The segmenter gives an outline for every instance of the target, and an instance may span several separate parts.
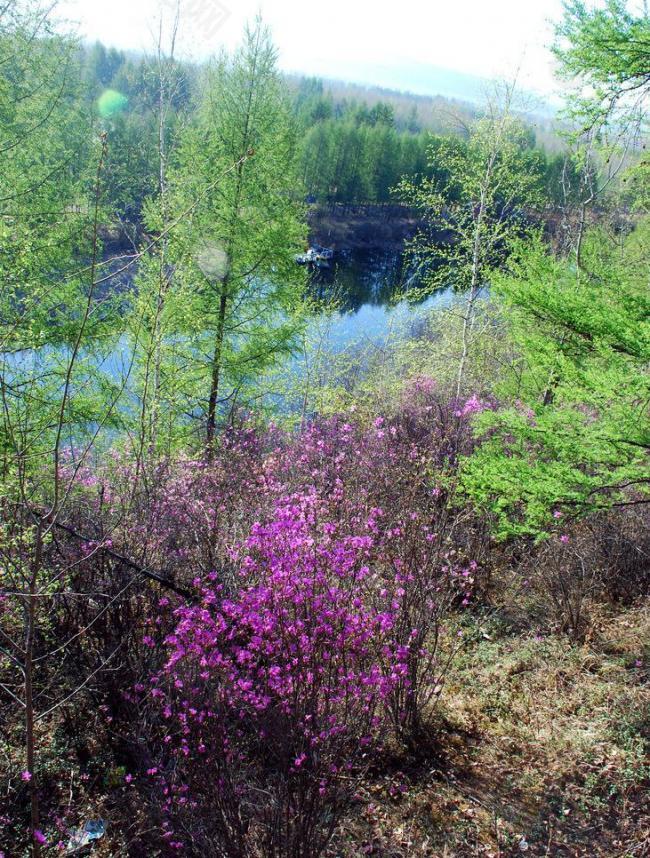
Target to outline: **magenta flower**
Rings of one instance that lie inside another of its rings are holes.
[[[139,676],[123,694],[151,730],[149,782],[160,803],[169,848],[183,848],[175,822],[184,824],[209,805],[224,830],[228,829],[228,801],[255,816],[261,789],[274,802],[285,802],[295,783],[309,790],[315,814],[331,815],[354,794],[356,773],[362,772],[386,731],[407,732],[409,712],[422,712],[433,697],[442,693],[444,671],[435,642],[449,612],[469,607],[481,574],[469,540],[450,511],[446,484],[435,487],[436,475],[450,473],[475,445],[470,416],[489,406],[476,397],[448,402],[430,379],[421,378],[405,389],[400,407],[384,417],[354,420],[348,413],[312,422],[295,432],[246,426],[224,431],[212,460],[187,457],[161,463],[147,495],[113,536],[120,552],[144,549],[155,565],[193,591],[188,600],[167,594],[144,614],[139,654],[155,673]],[[114,517],[132,502],[133,469],[122,455],[109,456],[100,479],[103,500]],[[457,629],[442,629],[453,638]]]

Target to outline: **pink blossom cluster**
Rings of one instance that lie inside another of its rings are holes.
[[[255,724],[261,738],[268,738],[270,729],[279,729],[285,755],[297,767],[311,763],[332,737],[357,739],[360,723],[369,735],[379,723],[375,715],[377,701],[386,697],[407,668],[392,638],[397,607],[386,590],[382,600],[368,597],[370,570],[366,564],[373,539],[368,536],[341,536],[325,525],[318,539],[314,538],[320,506],[313,493],[282,499],[268,525],[255,524],[239,559],[243,587],[230,593],[213,572],[199,586],[201,601],[175,609],[176,629],[165,639],[170,655],[164,671],[168,717],[177,717],[181,726],[181,750],[205,752],[206,723],[225,718]],[[191,747],[192,723],[198,744]]]
[[[195,594],[194,600],[166,594],[155,613],[143,616],[138,648],[143,669],[125,697],[142,708],[141,722],[149,726],[138,782],[146,780],[159,797],[166,824],[164,841],[171,851],[183,848],[183,831],[191,830],[193,845],[220,843],[223,853],[236,855],[249,836],[268,845],[269,854],[298,854],[305,837],[326,839],[328,823],[354,791],[356,779],[389,728],[402,738],[416,738],[428,706],[441,693],[445,663],[438,650],[451,609],[470,606],[481,562],[481,529],[466,512],[460,517],[452,504],[455,466],[473,445],[470,416],[482,407],[474,397],[461,407],[438,394],[435,383],[423,377],[406,390],[398,410],[365,421],[350,413],[311,422],[295,433],[249,425],[226,432],[214,457],[161,462],[136,474],[127,457],[113,457],[95,482],[84,479],[79,491],[79,519],[87,513],[87,497],[99,496],[102,516],[95,534],[84,524],[95,554],[107,545]]]

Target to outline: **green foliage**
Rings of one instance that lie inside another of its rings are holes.
[[[311,126],[303,138],[300,156],[305,185],[310,195],[320,200],[354,202],[387,202],[394,196],[392,191],[404,174],[414,175],[427,170],[425,151],[428,143],[427,134],[396,131],[389,117],[391,111],[378,105],[371,110],[358,111],[354,117],[341,119],[326,118]]]
[[[81,67],[84,87],[82,94],[85,110],[101,118],[110,136],[106,167],[111,179],[106,189],[105,202],[114,217],[140,226],[145,200],[155,192],[159,179],[160,166],[159,143],[159,121],[161,109],[165,112],[164,123],[165,146],[169,148],[190,107],[196,82],[195,70],[190,64],[179,62],[172,57],[132,57],[114,49],[107,50],[100,42],[90,48],[77,47],[78,61]]]
[[[502,262],[509,241],[525,232],[531,211],[541,203],[542,167],[538,152],[529,148],[526,128],[506,111],[479,120],[471,129],[468,141],[450,138],[434,138],[428,151],[429,165],[434,175],[417,183],[405,178],[400,188],[400,194],[421,212],[424,226],[409,247],[410,254],[419,271],[421,279],[431,288],[451,284],[462,290],[486,284],[491,273]]]
[[[497,513],[501,537],[516,533],[544,534],[554,510],[563,508],[576,517],[616,503],[630,503],[647,495],[650,486],[647,469],[650,438],[648,415],[650,384],[647,368],[650,357],[650,304],[647,291],[648,224],[619,247],[610,245],[602,232],[591,233],[584,248],[584,270],[578,272],[570,263],[553,258],[541,243],[521,244],[508,274],[494,278],[494,289],[503,302],[503,313],[521,355],[511,374],[504,379],[499,391],[505,406],[478,419],[478,427],[486,440],[475,457],[467,462],[466,487],[475,501]]]
[[[137,224],[142,215],[144,201],[155,192],[157,185],[156,167],[158,162],[157,141],[158,136],[154,114],[132,110],[111,118],[109,136],[110,145],[107,155],[107,172],[111,178],[107,188],[105,202],[110,211],[110,215]]]
[[[295,200],[299,183],[295,171],[296,134],[269,33],[259,21],[254,29],[247,30],[242,48],[232,57],[223,56],[206,71],[204,97],[194,122],[183,131],[169,176],[168,220],[161,220],[161,206],[155,202],[147,208],[149,228],[158,231],[173,223],[168,246],[168,264],[173,267],[173,284],[166,293],[165,326],[165,376],[174,380],[174,396],[183,398],[183,411],[208,422],[208,435],[213,432],[217,414],[246,400],[246,386],[281,354],[288,354],[301,327],[304,274],[293,259],[306,243],[306,228],[301,204]]]
[[[563,74],[569,78],[576,78],[587,90],[584,96],[575,98],[573,102],[574,113],[590,128],[612,117],[614,109],[619,108],[616,118],[619,124],[624,117],[638,117],[639,109],[643,110],[650,87],[650,19],[646,9],[635,16],[624,0],[607,0],[603,6],[594,8],[589,6],[582,0],[570,0],[565,5],[565,16],[558,26],[555,53],[560,62]]]
[[[650,215],[650,162],[649,158],[643,158],[633,167],[628,170],[621,180],[621,202],[626,205],[634,212],[646,215]]]
[[[567,152],[545,157],[544,196],[553,207],[561,207],[574,206],[579,203],[582,178],[579,159],[574,155]]]
[[[106,402],[113,402],[110,384],[98,368],[114,347],[113,328],[115,317],[113,303],[98,286],[92,270],[95,209],[100,210],[104,176],[97,177],[97,165],[103,158],[101,147],[82,111],[80,67],[76,64],[77,46],[73,40],[54,34],[37,8],[22,4],[0,20],[0,293],[0,376],[2,388],[2,422],[0,426],[6,468],[28,461],[31,474],[50,458],[57,430],[69,443],[106,416]]]
[[[300,131],[300,172],[308,194],[319,201],[360,202],[386,202],[395,198],[394,190],[403,176],[434,175],[436,170],[427,163],[426,150],[431,141],[430,133],[463,137],[463,131],[449,126],[448,113],[451,107],[445,100],[379,91],[351,85],[341,86],[315,78],[301,78],[296,81],[289,79],[288,95],[296,124]],[[110,203],[118,216],[137,221],[141,218],[144,200],[151,192],[156,180],[157,152],[156,114],[159,108],[159,65],[157,59],[127,55],[97,43],[79,51],[89,102],[103,110],[113,91],[128,99],[128,105],[112,102],[108,105],[113,144],[109,153],[109,169],[117,173],[115,183],[111,183]],[[163,64],[173,67],[168,84],[168,133],[172,136],[186,114],[200,102],[203,83],[200,70],[187,63],[166,59]],[[456,104],[452,107],[462,126],[475,120],[476,110]],[[553,181],[553,166],[549,165],[549,187]]]

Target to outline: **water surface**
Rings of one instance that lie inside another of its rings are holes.
[[[414,321],[424,312],[436,306],[445,307],[453,302],[453,292],[450,288],[440,290],[433,294],[424,293],[418,298],[418,287],[401,254],[388,251],[360,251],[340,254],[330,266],[317,268],[311,272],[309,290],[312,296],[325,301],[334,300],[338,311],[333,314],[328,329],[328,340],[331,351],[343,351],[349,346],[369,341],[377,343],[386,339],[390,334]],[[403,299],[404,292],[409,290],[409,302]]]

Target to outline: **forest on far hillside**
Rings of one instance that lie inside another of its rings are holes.
[[[282,74],[273,35],[260,14],[244,28],[239,47],[194,64],[176,55],[184,5],[164,1],[148,56],[84,43],[66,29],[49,1],[0,0],[0,858],[196,856],[202,858],[516,858],[647,858],[650,854],[650,163],[647,152],[650,81],[650,18],[645,3],[566,0],[548,49],[566,96],[558,116],[537,120],[513,82],[495,82],[479,106]],[[370,274],[348,248],[314,246],[318,221],[334,208],[340,220],[355,218],[389,248]],[[378,302],[350,300],[359,283]]]
[[[431,153],[432,137],[467,139],[469,127],[481,112],[482,107],[438,97],[430,98],[311,78],[287,77],[285,95],[296,120],[296,132],[300,138],[297,155],[302,188],[310,202],[364,203],[402,201],[397,186],[404,175],[434,176],[439,169]],[[124,99],[124,109],[117,109],[112,121],[112,144],[107,165],[116,173],[109,192],[116,211],[128,219],[138,220],[144,200],[155,188],[158,138],[159,78],[155,57],[135,56],[98,44],[80,47],[78,72],[84,82],[84,91],[89,110],[105,91],[115,92]],[[522,98],[521,109],[528,131],[525,145],[535,152],[536,168],[543,174],[549,203],[561,204],[563,181],[577,183],[577,165],[572,162],[564,143],[541,116],[525,112],[526,100]],[[181,61],[174,63],[168,108],[170,133],[194,114],[203,82],[203,69]]]

